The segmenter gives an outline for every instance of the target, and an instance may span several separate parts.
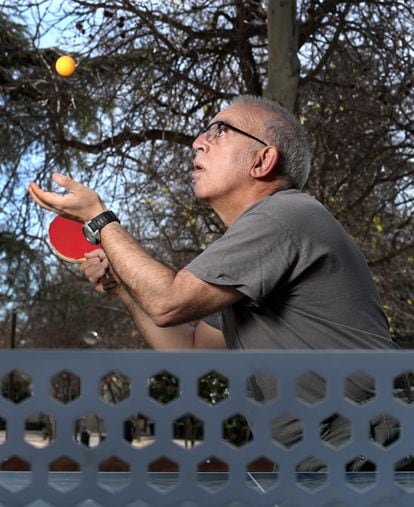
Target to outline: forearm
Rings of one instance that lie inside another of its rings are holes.
[[[174,272],[154,259],[117,223],[110,223],[101,232],[101,241],[110,262],[119,277],[128,289],[129,294],[150,317],[156,320],[158,314],[162,312],[163,301],[170,299],[170,293],[175,277]]]
[[[194,339],[195,327],[188,323],[163,328],[157,327],[151,318],[136,302],[131,296],[126,288],[121,286],[117,290],[117,295],[127,309],[138,328],[142,336],[146,342],[151,348],[161,350],[187,349],[191,349],[195,347]]]
[[[236,289],[229,287],[216,287],[201,280],[184,269],[176,273],[154,259],[117,223],[113,222],[104,227],[101,232],[102,244],[111,264],[134,300],[144,310],[157,326],[163,327],[193,321],[227,306],[243,297]]]
[[[245,296],[234,287],[210,284],[195,276],[185,269],[180,270],[177,274],[154,259],[141,248],[118,223],[113,222],[106,225],[100,232],[101,242],[110,262],[135,301],[153,321],[156,326],[164,327],[194,321],[236,303]],[[44,191],[35,183],[30,183],[29,192],[32,198],[42,207],[59,214],[84,222],[102,213],[106,209],[97,193],[64,175],[55,173],[53,177],[54,182],[67,191],[63,195]]]

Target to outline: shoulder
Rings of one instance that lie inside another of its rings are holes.
[[[291,215],[305,210],[308,211],[312,209],[327,212],[326,208],[317,200],[307,193],[292,189],[278,192],[259,201],[246,212],[257,213],[268,213],[270,214],[287,212]]]
[[[244,212],[234,224],[239,227],[249,222],[273,222],[275,227],[284,229],[288,231],[292,229],[296,230],[314,224],[322,222],[337,222],[329,211],[318,201],[308,194],[295,190],[287,190],[278,192],[259,201],[254,204]]]

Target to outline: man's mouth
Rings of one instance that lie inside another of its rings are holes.
[[[193,174],[195,174],[199,173],[203,171],[205,171],[205,169],[202,165],[197,162],[194,162],[193,165]]]

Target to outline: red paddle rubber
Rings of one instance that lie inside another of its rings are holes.
[[[90,252],[97,249],[102,249],[102,245],[93,245],[86,240],[82,230],[82,223],[60,216],[54,218],[49,227],[49,237],[52,248],[59,257],[68,262],[79,263],[86,260],[84,256],[86,252]],[[108,270],[101,280],[104,290],[113,290],[118,284]]]

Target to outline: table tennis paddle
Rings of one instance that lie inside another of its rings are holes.
[[[56,255],[67,262],[76,263],[80,263],[87,259],[84,256],[84,254],[103,247],[100,245],[94,245],[88,242],[85,237],[82,230],[82,223],[77,221],[60,216],[56,216],[51,222],[49,228],[49,238],[52,248]],[[117,283],[108,271],[101,280],[103,286],[106,291],[116,287]]]

